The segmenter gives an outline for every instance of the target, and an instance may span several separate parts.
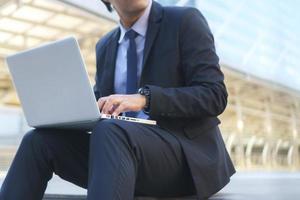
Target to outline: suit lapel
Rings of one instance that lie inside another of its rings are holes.
[[[147,67],[146,63],[152,48],[153,44],[158,33],[160,28],[162,15],[162,9],[161,5],[154,1],[153,2],[149,18],[148,27],[147,31],[146,36],[144,51],[144,55],[143,62],[141,80],[140,82],[142,85],[143,81],[142,81],[144,74],[146,66]]]
[[[103,73],[104,73],[102,77],[101,86],[102,96],[107,96],[113,93],[114,91],[114,77],[116,61],[118,45],[119,36],[120,32],[118,28],[112,35],[108,44],[106,48],[107,48],[106,53],[104,65],[105,69]]]

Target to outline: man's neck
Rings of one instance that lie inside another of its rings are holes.
[[[120,20],[122,25],[123,25],[124,28],[128,29],[132,27],[137,20],[138,22],[138,19],[142,16],[143,12],[138,15],[134,16],[120,16]]]
[[[120,21],[124,28],[128,29],[132,27],[139,18],[143,15],[147,8],[146,6],[143,10],[135,12],[136,13],[118,13],[120,17]]]

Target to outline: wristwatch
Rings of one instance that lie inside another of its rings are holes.
[[[138,92],[141,96],[142,95],[146,97],[146,104],[144,108],[144,112],[147,114],[149,113],[150,109],[150,102],[151,92],[149,88],[147,87],[141,87],[143,88],[139,88]]]

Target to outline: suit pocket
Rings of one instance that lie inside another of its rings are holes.
[[[204,134],[207,131],[221,123],[219,119],[216,117],[211,117],[213,118],[208,118],[200,120],[194,120],[187,124],[184,128],[184,132],[186,137],[190,139],[193,139],[199,136]]]

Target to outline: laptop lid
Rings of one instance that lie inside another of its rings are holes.
[[[39,47],[9,56],[6,60],[25,115],[28,124],[33,127],[48,126],[80,122],[99,119],[100,114],[83,60],[77,40],[73,36],[65,39],[43,45]]]

